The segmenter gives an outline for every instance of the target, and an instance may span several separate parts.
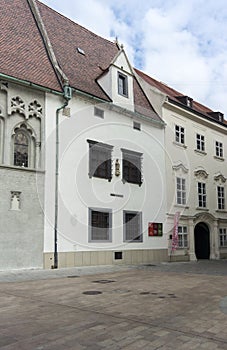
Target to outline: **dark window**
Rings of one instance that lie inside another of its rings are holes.
[[[142,153],[140,153],[123,149],[122,148],[123,160],[123,181],[127,182],[141,185],[142,183],[142,177],[141,173],[142,169]]]
[[[123,211],[125,212],[123,212],[124,218],[123,216],[124,230],[124,241],[131,242],[141,242],[143,241],[142,230],[142,216],[140,212]]]
[[[28,167],[28,159],[29,143],[29,139],[25,132],[22,131],[24,130],[21,130],[17,131],[14,137],[14,165],[17,166]]]
[[[101,118],[104,118],[104,110],[100,109],[101,108],[94,107],[94,115]]]
[[[225,209],[225,202],[224,187],[222,186],[217,186],[217,197],[218,205],[218,209],[221,210]]]
[[[196,148],[199,152],[200,151],[204,152],[205,150],[205,139],[204,135],[196,134]]]
[[[227,232],[226,228],[220,228],[219,231],[219,241],[220,247],[227,247]]]
[[[206,208],[206,184],[204,183],[199,182],[198,185],[198,206],[201,208]]]
[[[122,95],[123,96],[128,97],[128,80],[127,76],[119,72],[118,73],[118,94]]]
[[[175,140],[177,143],[184,144],[185,142],[185,131],[183,127],[176,125],[175,126]]]
[[[133,123],[133,127],[135,130],[139,130],[140,132],[141,128],[141,124],[137,122],[134,121]]]
[[[215,153],[217,157],[223,158],[223,146],[222,142],[220,142],[216,141],[215,144]]]
[[[110,181],[111,181],[112,175],[112,163],[111,156],[113,147],[109,145],[89,140],[88,139],[89,147],[89,177],[96,177],[108,179]]]
[[[89,240],[92,241],[111,241],[111,235],[112,219],[112,215],[110,211],[103,210],[96,210],[90,209],[89,212],[89,220],[90,232],[90,236]]]

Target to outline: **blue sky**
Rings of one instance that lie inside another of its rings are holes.
[[[119,42],[123,43],[127,54],[132,64],[154,78],[163,82],[213,109],[223,112],[227,119],[227,5],[226,0],[191,0],[187,2],[183,0],[114,0],[66,0],[62,1],[56,0],[41,0],[41,1],[79,24],[108,39],[113,40],[118,37]]]

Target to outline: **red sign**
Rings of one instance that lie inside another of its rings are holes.
[[[153,236],[162,236],[163,234],[162,223],[148,223],[148,236],[152,237]]]

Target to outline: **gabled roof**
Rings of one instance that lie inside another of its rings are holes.
[[[176,97],[184,96],[183,94],[172,88],[161,82],[154,79],[143,72],[135,68],[135,72],[149,84],[165,94],[169,97],[169,99],[175,102],[183,107],[187,108],[184,103],[180,102],[180,100]],[[209,114],[214,111],[211,110],[211,109],[205,106],[194,100],[193,101],[193,107],[190,109],[201,114],[205,117],[209,119],[214,119],[217,123],[218,121]],[[222,124],[226,125],[227,123],[224,119]]]
[[[11,1],[7,0],[0,0],[0,21],[1,25],[0,44],[0,72],[7,75],[55,90],[60,91],[61,87],[55,72],[49,59],[40,34],[30,10],[27,0],[15,0]]]

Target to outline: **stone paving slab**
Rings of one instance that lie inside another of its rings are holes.
[[[11,275],[8,282],[4,281],[4,276],[0,274],[0,349],[7,350],[18,349],[29,350],[88,349],[95,350],[104,349],[113,350],[118,349],[131,350],[135,349],[156,350],[190,350],[194,349],[227,350],[227,316],[224,309],[227,292],[227,279],[224,274],[226,262],[214,266],[209,262],[195,265],[173,264],[167,269],[160,264],[155,266],[120,267],[110,270],[106,267],[99,267],[76,270],[67,269],[56,271],[48,278],[46,272],[38,274],[28,271],[20,272],[19,282],[14,271]],[[220,265],[220,275],[214,272]],[[194,273],[187,271],[194,266]]]

